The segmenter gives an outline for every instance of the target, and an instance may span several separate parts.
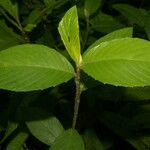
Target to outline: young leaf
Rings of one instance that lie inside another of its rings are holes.
[[[133,87],[136,86],[146,86],[150,85],[150,49],[150,42],[142,39],[134,38],[124,38],[122,39],[118,39],[107,42],[104,42],[97,46],[89,50],[83,57],[83,70],[88,74],[94,78],[99,81],[117,86]]]
[[[81,137],[77,132],[76,130],[70,129],[64,132],[57,138],[56,139],[55,141],[51,146],[50,150],[59,150],[61,147],[61,150],[85,150],[83,141]]]
[[[91,45],[88,49],[90,49],[94,47],[99,45],[100,43],[112,40],[121,38],[132,37],[133,32],[133,28],[131,27],[127,28],[119,29],[104,36],[99,39]]]
[[[85,0],[84,8],[85,16],[89,17],[91,15],[96,12],[96,11],[100,6],[102,2],[102,0],[91,0],[93,1],[89,0]]]
[[[54,50],[45,46],[41,45],[31,44],[23,44],[25,45],[16,46],[0,52],[0,88],[3,89],[11,90],[16,91],[27,91],[43,89],[60,84],[67,81],[73,77],[73,72],[74,74],[73,68],[69,62],[60,54]]]
[[[7,146],[6,150],[22,150],[23,148],[24,143],[28,137],[28,133],[22,132],[21,132],[17,134],[10,142]]]
[[[67,11],[67,12],[59,24],[59,25],[58,29],[61,36],[61,38],[69,54],[76,63],[77,64],[79,65],[80,64],[82,60],[81,61],[80,47],[79,30],[78,20],[77,9],[75,5],[74,7],[73,7]]]
[[[13,4],[11,0],[0,0],[0,6],[6,10],[9,14],[10,15],[15,19],[18,19],[18,7],[16,2],[14,3]]]
[[[35,120],[28,122],[27,121],[27,125],[32,134],[38,139],[42,142],[48,145],[51,145],[60,134],[61,136],[61,134],[64,130],[60,122],[55,117],[51,117],[49,118],[40,120],[36,120],[35,122]]]

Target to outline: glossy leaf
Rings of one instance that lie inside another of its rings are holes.
[[[23,148],[24,143],[26,140],[28,136],[28,134],[24,132],[21,132],[19,133],[12,139],[8,145],[7,144],[6,150],[22,150]]]
[[[55,142],[52,144],[50,150],[59,150],[61,147],[61,150],[85,150],[83,141],[81,137],[77,132],[76,130],[70,129],[65,131],[57,138],[56,138]]]
[[[0,0],[0,6],[6,10],[14,19],[17,19],[18,17],[18,6],[16,2],[13,3],[11,0]]]
[[[83,57],[83,70],[88,74],[94,78],[99,81],[117,86],[133,87],[136,86],[146,86],[150,85],[150,42],[142,39],[134,38],[124,38],[122,39],[118,39],[107,42],[104,42],[97,46],[89,50]]]
[[[73,7],[67,11],[67,12],[59,24],[59,25],[58,29],[61,36],[61,38],[69,54],[72,58],[78,65],[80,64],[82,60],[81,61],[80,47],[79,30],[78,20],[77,9],[75,5],[74,7]]]
[[[27,125],[31,133],[38,139],[42,142],[48,145],[51,145],[60,134],[61,136],[61,134],[64,130],[60,122],[54,117],[50,117],[50,118],[39,120],[35,120],[27,122]]]
[[[127,28],[119,29],[104,36],[99,39],[92,44],[88,49],[90,49],[94,47],[99,45],[100,43],[112,40],[121,38],[132,37],[133,32],[133,28],[131,27]]]
[[[31,44],[23,44],[25,45],[16,46],[0,52],[0,88],[3,89],[11,90],[16,91],[27,91],[43,89],[60,84],[67,81],[73,77],[73,72],[74,74],[73,68],[69,62],[60,54],[54,50],[45,46],[41,45]]]
[[[102,0],[91,0],[93,1],[89,0],[85,0],[84,8],[85,16],[89,17],[91,15],[96,12],[96,11],[100,6],[102,2]]]

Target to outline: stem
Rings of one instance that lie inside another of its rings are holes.
[[[19,18],[19,16],[16,16],[16,21],[19,27],[23,38],[26,43],[30,43],[30,39],[29,38],[24,30]]]
[[[80,67],[77,66],[76,69],[75,81],[76,89],[75,102],[74,109],[74,113],[72,125],[72,128],[75,129],[77,120],[78,118],[78,114],[80,102],[81,89],[80,86]]]

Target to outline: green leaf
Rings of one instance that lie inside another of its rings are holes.
[[[88,17],[97,11],[97,9],[101,6],[102,0],[91,0],[93,1],[89,0],[85,0],[84,9],[85,16]]]
[[[68,0],[44,0],[44,3],[47,8],[51,9],[51,10],[55,8],[56,9],[60,7],[65,4]]]
[[[30,32],[36,27],[39,22],[41,22],[42,18],[43,20],[43,15],[41,14],[42,10],[40,8],[37,8],[33,9],[31,13],[29,15],[27,19],[27,23],[25,24],[27,24],[24,28],[25,31]]]
[[[133,32],[133,28],[132,27],[128,27],[128,28],[119,29],[104,36],[99,39],[91,45],[88,49],[90,49],[94,47],[99,45],[100,43],[112,40],[121,38],[132,37]]]
[[[134,126],[132,127],[137,128],[142,130],[143,128],[143,130],[146,129],[150,129],[150,118],[149,120],[150,114],[150,110],[148,111],[145,110],[145,111],[142,112],[142,110],[138,115],[138,113],[135,115],[131,122],[131,126]]]
[[[59,150],[61,147],[61,150],[85,150],[83,141],[81,137],[77,132],[76,130],[70,129],[65,131],[57,138],[56,138],[55,142],[52,144],[50,150]]]
[[[60,84],[67,81],[72,78],[74,73],[73,68],[70,63],[66,60],[66,58],[54,50],[45,46],[41,45],[31,44],[23,44],[25,45],[16,46],[0,52],[0,88],[3,89],[11,90],[16,91],[27,91],[43,89]]]
[[[7,146],[6,150],[22,150],[23,148],[24,143],[26,140],[28,136],[28,134],[24,132],[21,132],[17,134],[10,142]]]
[[[88,150],[104,150],[104,146],[103,145],[98,138],[94,131],[88,130],[84,133],[83,137],[85,144],[85,149]]]
[[[146,86],[148,87],[142,87],[128,88],[125,89],[125,95],[129,100],[129,98],[133,100],[149,100],[150,98],[150,86]]]
[[[32,134],[38,139],[42,142],[48,145],[51,145],[60,134],[61,136],[61,134],[64,130],[60,122],[54,117],[50,117],[50,118],[39,120],[38,120],[27,122],[27,125]]]
[[[2,50],[21,43],[24,41],[20,38],[22,37],[12,31],[11,28],[7,27],[7,26],[4,21],[0,21],[0,50]]]
[[[72,58],[76,63],[77,64],[79,65],[80,64],[82,60],[80,52],[80,47],[79,30],[78,20],[77,9],[75,5],[74,7],[73,7],[67,11],[67,12],[60,22],[59,25],[58,29],[61,36],[61,38],[68,52]]]
[[[108,15],[104,13],[100,12],[102,13],[100,13],[96,16],[90,20],[91,25],[92,29],[94,29],[96,31],[104,33],[108,33],[116,30],[120,28],[124,28],[125,26],[116,19],[110,15]]]
[[[124,38],[122,39],[118,39],[107,42],[104,42],[97,46],[89,50],[83,57],[83,62],[82,66],[84,71],[88,74],[94,78],[99,81],[117,86],[133,87],[136,86],[146,86],[150,85],[150,42],[142,39],[134,38]]]
[[[64,1],[60,0],[55,0],[56,2],[55,10],[56,9],[57,9],[62,6],[70,0],[62,0]]]
[[[117,10],[131,22],[131,23],[139,25],[139,26],[143,27],[148,37],[149,40],[150,38],[150,18],[149,20],[150,16],[149,13],[145,9],[141,9],[131,6],[127,4],[117,4],[113,6],[116,10]]]
[[[5,133],[4,136],[0,142],[0,144],[6,140],[16,129],[18,126],[18,124],[11,122],[9,122]]]
[[[42,19],[43,16],[41,16],[41,11],[43,11],[39,8],[36,8],[33,10],[32,11],[29,15],[27,19],[27,23],[30,24],[35,24],[39,23]]]
[[[144,20],[144,15],[142,10],[134,7],[127,4],[117,4],[113,5],[113,7],[114,8],[119,11],[122,15],[126,17],[130,22],[138,24],[138,25],[143,27],[144,25],[143,18]]]
[[[18,6],[16,2],[13,3],[11,0],[0,0],[0,6],[6,10],[9,14],[10,15],[15,19],[18,19]]]
[[[142,137],[130,138],[126,140],[138,150],[149,150],[150,148],[150,136],[140,136]]]
[[[121,115],[121,113],[105,112],[103,112],[99,118],[101,122],[107,126],[110,129],[117,135],[121,136],[123,138],[127,141],[138,150],[148,150],[150,147],[149,140],[150,142],[150,136],[138,134],[135,135],[135,132],[132,131],[135,130],[135,126],[133,127],[132,127],[130,122],[131,122],[133,118],[128,116],[124,117],[126,116]],[[135,123],[136,125],[136,122]]]
[[[149,40],[150,40],[150,14],[147,14],[147,17],[146,15],[143,21],[144,21],[144,29],[146,33]]]
[[[56,1],[57,0],[44,0],[44,3],[47,8],[51,7],[52,9],[54,5],[55,7]]]

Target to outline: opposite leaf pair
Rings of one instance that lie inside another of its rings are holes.
[[[59,30],[61,37],[68,52],[78,67],[97,80],[101,82],[119,86],[127,86],[131,87],[136,86],[146,86],[150,85],[150,42],[142,39],[132,38],[132,29],[130,28],[119,30],[115,32],[111,33],[100,39],[90,46],[83,56],[83,59],[81,56],[80,44],[79,35],[79,29],[77,11],[76,7],[74,6],[66,13],[59,25]],[[28,44],[23,44],[25,45],[16,46],[0,52],[0,88],[9,90],[18,91],[29,91],[43,89],[57,85],[67,81],[71,79],[74,75],[74,70],[72,66],[65,57],[58,53],[57,51],[42,45]]]

